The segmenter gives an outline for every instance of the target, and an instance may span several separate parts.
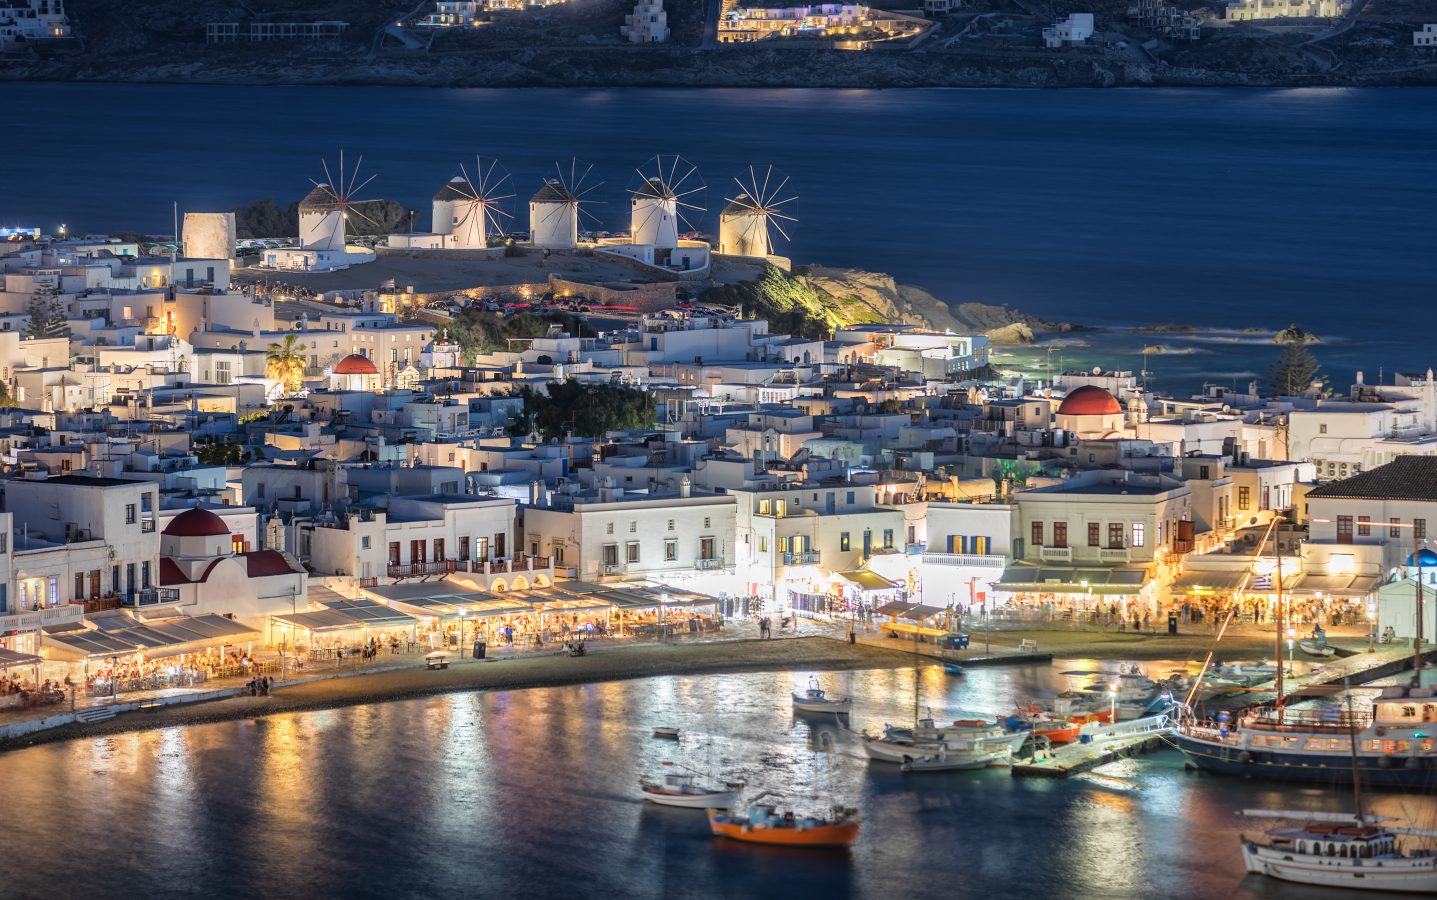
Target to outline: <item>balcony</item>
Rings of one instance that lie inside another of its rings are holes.
[[[820,560],[821,551],[812,550],[797,552],[787,552],[782,555],[783,565],[789,566],[810,565],[814,565],[819,564]]]
[[[1176,554],[1184,554],[1193,552],[1194,548],[1194,541],[1190,540],[1174,539],[1172,543],[1172,552]]]
[[[1039,548],[1039,556],[1042,562],[1064,562],[1071,563],[1073,558],[1072,547],[1054,547],[1044,546]]]
[[[140,523],[142,532],[145,533],[153,533],[156,529],[156,519],[151,516],[141,517]]]
[[[1110,564],[1127,564],[1130,560],[1130,552],[1129,548],[1103,548],[1098,550],[1098,557],[1100,562]]]
[[[552,563],[552,558],[543,556],[522,556],[511,559],[502,559],[490,561],[478,560],[463,561],[451,564],[456,565],[459,571],[465,571],[476,574],[500,574],[521,573],[550,570]]]
[[[438,561],[413,563],[407,564],[390,564],[387,569],[387,573],[390,578],[399,579],[422,577],[441,576],[454,573],[456,569],[456,563],[452,560],[442,560]]]
[[[600,568],[600,574],[607,576],[620,575],[624,574],[626,570],[626,566],[622,564],[602,564]]]
[[[0,634],[33,630],[41,626],[77,623],[82,621],[84,612],[80,605],[71,603],[52,607],[45,607],[35,610],[21,610],[11,614],[0,615]]]
[[[725,560],[718,558],[700,558],[695,561],[695,569],[702,570],[713,570],[725,568]]]
[[[169,603],[180,602],[180,591],[176,588],[146,588],[122,599],[122,605],[129,607],[136,607],[151,606]]]
[[[994,568],[1001,569],[1005,567],[1007,561],[1005,556],[999,555],[974,554],[930,553],[923,553],[922,562],[927,565],[962,567]]]
[[[82,608],[83,614],[88,615],[99,612],[119,609],[122,605],[121,598],[116,595],[72,601],[72,605]]]

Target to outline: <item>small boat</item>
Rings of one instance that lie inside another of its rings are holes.
[[[1204,683],[1215,688],[1233,687],[1246,688],[1274,681],[1276,677],[1276,667],[1265,661],[1255,663],[1247,663],[1239,662],[1214,664],[1204,677]]]
[[[1306,655],[1322,658],[1335,656],[1335,648],[1328,644],[1326,634],[1320,631],[1315,631],[1306,637],[1297,641],[1297,647]]]
[[[657,738],[672,739],[677,740],[680,736],[680,731],[677,727],[667,726],[658,726],[653,729],[653,736]]]
[[[952,751],[940,745],[936,753],[905,758],[901,764],[901,771],[908,773],[940,771],[970,770],[1005,764],[1011,760],[1011,753],[1005,752],[981,750],[960,750]]]
[[[959,664],[946,662],[941,665],[945,674],[957,676],[961,676],[964,674],[964,670]]]
[[[1429,896],[1437,895],[1437,854],[1429,850],[1408,850],[1402,846],[1398,835],[1437,836],[1437,832],[1406,828],[1393,828],[1378,823],[1395,821],[1390,818],[1340,814],[1290,811],[1244,810],[1243,816],[1259,816],[1302,820],[1304,824],[1268,829],[1260,839],[1241,835],[1243,857],[1247,871],[1291,882],[1355,890],[1425,893]]]
[[[656,782],[643,777],[639,779],[640,792],[642,799],[661,805],[695,809],[729,809],[739,801],[742,785],[727,785],[723,787],[709,787],[699,784],[694,774],[682,772],[664,773],[663,779]]]
[[[797,691],[792,693],[793,706],[795,710],[806,712],[845,714],[851,711],[851,702],[849,698],[837,699],[828,697],[825,691],[820,688],[816,679],[811,679],[809,688],[803,691]]]
[[[707,815],[713,835],[740,841],[782,846],[805,847],[847,847],[853,844],[859,835],[860,817],[856,809],[835,806],[828,817],[799,816],[790,811],[779,815],[772,806],[752,806],[746,816],[710,809]]]

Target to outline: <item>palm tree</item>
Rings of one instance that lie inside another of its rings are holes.
[[[295,394],[302,385],[306,364],[303,356],[299,351],[298,335],[288,334],[282,344],[271,344],[266,354],[266,377],[280,381],[288,394]]]

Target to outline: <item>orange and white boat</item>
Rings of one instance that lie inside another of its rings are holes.
[[[772,806],[751,806],[746,815],[710,809],[708,815],[712,834],[740,841],[780,846],[807,847],[849,847],[858,838],[860,817],[856,809],[835,806],[827,818],[796,815],[792,812],[778,813]]]

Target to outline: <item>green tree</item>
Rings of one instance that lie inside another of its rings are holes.
[[[292,394],[298,391],[302,384],[305,370],[305,361],[299,347],[297,334],[288,334],[282,344],[271,344],[266,354],[266,376],[282,383],[287,393]]]
[[[199,447],[196,453],[198,461],[203,465],[240,465],[244,460],[244,453],[242,445],[235,443],[215,443]]]
[[[1277,333],[1274,340],[1282,349],[1267,373],[1265,386],[1270,396],[1295,396],[1307,391],[1313,382],[1321,378],[1320,365],[1313,353],[1308,349],[1308,345],[1317,342],[1316,336],[1304,330],[1295,323]]]
[[[813,339],[828,338],[842,320],[805,281],[768,264],[756,280],[709,288],[700,295],[700,302],[720,305],[741,307],[743,315],[768,320],[772,332]]]
[[[235,207],[233,211],[236,218],[236,236],[241,239],[254,239],[292,237],[298,234],[298,203],[292,203],[288,208],[282,209],[271,199],[262,199],[246,206]]]
[[[562,437],[567,431],[576,436],[599,437],[613,430],[645,429],[653,426],[657,416],[657,405],[652,395],[645,390],[606,384],[588,384],[568,380],[549,382],[546,395],[527,387],[517,394],[525,400],[523,418],[512,427],[513,433],[523,435],[535,428],[543,439]]]
[[[567,333],[578,337],[591,336],[595,333],[584,322],[573,315],[565,312],[531,313],[503,316],[474,307],[465,307],[449,327],[449,335],[460,347],[461,363],[470,364],[478,354],[509,349],[509,339],[543,337],[550,327],[557,324]]]
[[[42,286],[37,288],[27,306],[29,317],[27,331],[32,337],[45,338],[68,336],[70,332],[66,316],[60,301],[58,288],[53,286]]]

